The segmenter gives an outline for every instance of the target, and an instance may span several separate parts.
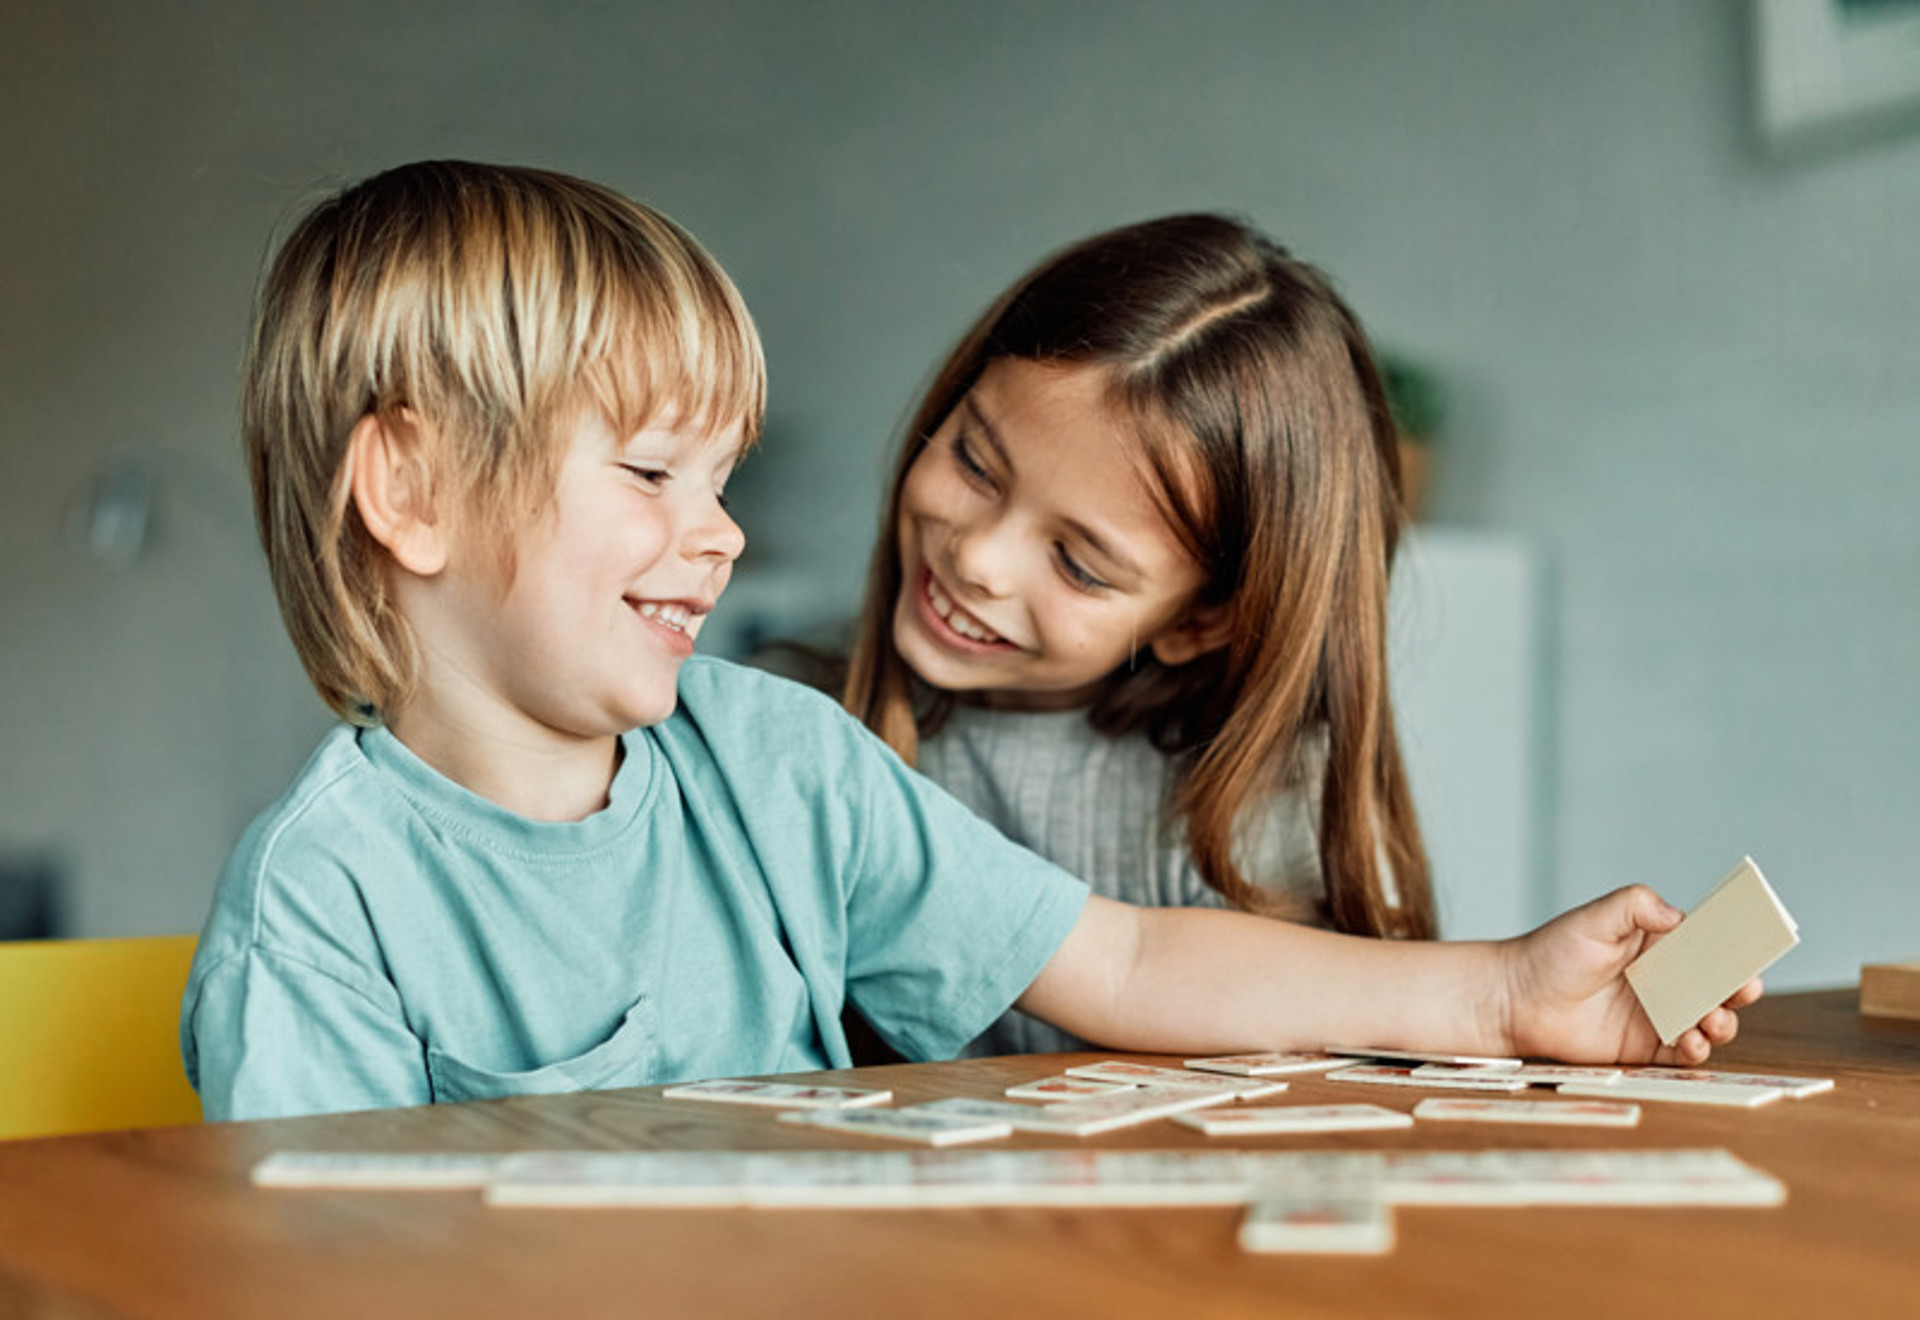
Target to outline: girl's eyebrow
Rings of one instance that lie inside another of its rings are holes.
[[[1097,556],[1105,560],[1120,576],[1143,577],[1143,569],[1118,546],[1090,525],[1070,516],[1061,520],[1067,530]],[[998,461],[1007,465],[1007,446],[1002,436],[980,405],[974,394],[970,392],[962,398],[961,407],[970,417]]]
[[[961,408],[970,415],[972,421],[979,430],[996,458],[1004,462],[1006,458],[1006,445],[997,428],[981,407],[974,392],[970,391],[961,399]]]

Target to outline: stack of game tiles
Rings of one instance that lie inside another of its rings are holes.
[[[1084,1137],[1233,1101],[1234,1091],[1210,1087],[1158,1085],[1127,1087],[1081,1099],[1043,1105],[956,1097],[899,1108],[858,1111],[818,1111],[780,1115],[783,1122],[940,1145],[1002,1137],[1017,1131]]]
[[[1175,1121],[1209,1136],[1239,1137],[1398,1129],[1414,1126],[1414,1117],[1404,1112],[1370,1104],[1296,1105],[1268,1107],[1252,1106],[1179,1115]]]
[[[780,1121],[794,1125],[941,1146],[1006,1137],[1017,1131],[1085,1137],[1209,1107],[1269,1097],[1286,1091],[1287,1083],[1264,1077],[1199,1069],[1173,1069],[1122,1061],[1112,1061],[1069,1069],[1069,1075],[1011,1087],[1006,1094],[1041,1104],[958,1097],[902,1107],[875,1108],[891,1099],[891,1093],[722,1078],[667,1088],[665,1098],[766,1105],[781,1109]],[[1330,1056],[1314,1056],[1314,1067],[1339,1066]]]
[[[1268,1188],[1245,1209],[1236,1238],[1241,1248],[1249,1252],[1303,1254],[1383,1254],[1391,1250],[1395,1235],[1392,1207],[1370,1179],[1339,1180],[1324,1188],[1307,1185],[1282,1189]]]
[[[1708,1070],[1651,1067],[1627,1069],[1612,1083],[1564,1083],[1557,1088],[1562,1094],[1684,1103],[1755,1107],[1785,1098],[1800,1098],[1833,1090],[1832,1079]]]
[[[1462,1098],[1422,1100],[1410,1114],[1373,1105],[1296,1106],[1259,1110],[1244,1109],[1224,1113],[1213,1123],[1182,1119],[1209,1135],[1268,1134],[1412,1126],[1415,1120],[1553,1123],[1568,1125],[1632,1126],[1640,1120],[1638,1105],[1614,1103]],[[1537,1086],[1553,1087],[1579,1083],[1606,1084],[1619,1080],[1622,1070],[1523,1063],[1517,1059],[1423,1053],[1377,1049],[1336,1048],[1325,1053],[1334,1064],[1326,1073],[1328,1080],[1402,1087],[1411,1086],[1512,1094]],[[1205,1067],[1217,1061],[1192,1060],[1188,1067]]]
[[[892,1092],[878,1089],[814,1086],[744,1079],[710,1079],[666,1087],[661,1093],[663,1098],[701,1100],[714,1102],[774,1106],[786,1109],[849,1109],[885,1104],[892,1100]]]
[[[1341,1051],[1377,1061],[1329,1072],[1328,1080],[1378,1084],[1519,1093],[1534,1087],[1550,1087],[1562,1095],[1616,1102],[1647,1101],[1755,1107],[1786,1098],[1798,1098],[1834,1089],[1832,1079],[1667,1067],[1584,1067],[1526,1062],[1516,1059],[1484,1059],[1464,1061],[1459,1058],[1390,1051]],[[1414,1111],[1417,1117],[1491,1116],[1502,1112],[1520,1117],[1519,1106],[1486,1105],[1475,1107],[1424,1102]]]

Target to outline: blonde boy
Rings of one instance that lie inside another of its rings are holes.
[[[1658,1045],[1619,972],[1677,913],[1644,889],[1625,889],[1506,944],[1399,944],[1342,937],[1232,913],[1139,910],[1087,896],[1083,885],[1001,838],[901,764],[828,701],[772,677],[691,656],[744,542],[721,493],[762,420],[765,372],[753,325],[731,282],[690,236],[656,213],[591,183],[533,170],[434,161],[388,170],[321,203],[288,238],[265,280],[246,366],[242,422],[263,542],[290,635],[318,690],[343,721],[240,842],[222,877],[183,1003],[182,1048],[209,1118],[260,1117],[846,1065],[840,1012],[849,1000],[908,1056],[948,1056],[1015,1002],[1079,1034],[1126,1048],[1220,1050],[1346,1041],[1590,1059],[1649,1058]],[[1662,1056],[1697,1062],[1736,1025],[1723,1007]]]

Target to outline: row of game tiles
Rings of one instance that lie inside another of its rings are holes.
[[[480,1190],[489,1204],[520,1206],[681,1206],[890,1208],[1040,1205],[1060,1207],[1232,1205],[1292,1196],[1364,1199],[1397,1206],[1777,1206],[1787,1198],[1784,1183],[1721,1149],[1257,1152],[1244,1150],[1055,1148],[951,1151],[532,1151],[515,1153],[280,1151],[256,1164],[251,1180],[262,1187],[311,1189]]]
[[[893,1100],[891,1091],[721,1078],[667,1088],[665,1098],[776,1106],[783,1122],[939,1146],[1004,1138],[1017,1131],[1087,1137],[1167,1117],[1209,1135],[1260,1135],[1410,1127],[1415,1119],[1633,1126],[1641,1115],[1635,1098],[1749,1106],[1830,1089],[1830,1080],[1674,1069],[1619,1069],[1400,1056],[1399,1062],[1356,1062],[1356,1054],[1253,1055],[1189,1061],[1184,1071],[1119,1060],[1073,1067],[1065,1075],[1016,1085],[1005,1092],[1012,1100],[1053,1101],[1037,1105],[954,1096],[900,1108],[878,1108]],[[1323,1071],[1331,1081],[1511,1092],[1547,1085],[1573,1100],[1423,1099],[1411,1114],[1372,1105],[1219,1106],[1268,1098],[1289,1089],[1277,1072]]]
[[[522,1208],[623,1208],[884,1209],[1043,1206],[1058,1208],[1244,1206],[1237,1243],[1248,1252],[1379,1253],[1392,1249],[1395,1206],[1778,1206],[1788,1194],[1781,1181],[1719,1149],[1334,1152],[1111,1151],[1083,1149],[880,1152],[555,1151],[496,1154],[441,1152],[275,1152],[255,1166],[251,1179],[263,1188],[480,1190],[488,1205]]]

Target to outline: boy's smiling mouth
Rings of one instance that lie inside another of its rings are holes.
[[[642,617],[650,619],[681,632],[687,632],[690,619],[696,617],[693,610],[681,603],[646,601],[639,603],[637,608]]]
[[[627,604],[643,622],[665,634],[669,646],[677,650],[690,651],[704,618],[711,610],[711,602],[696,600],[666,600],[629,598]]]

